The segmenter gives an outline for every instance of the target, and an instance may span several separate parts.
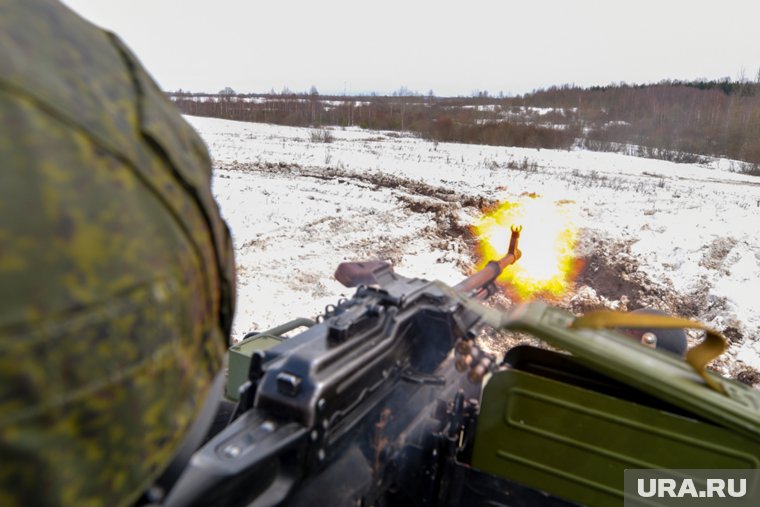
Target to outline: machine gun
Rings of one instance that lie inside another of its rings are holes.
[[[400,276],[386,262],[343,263],[335,277],[357,293],[327,309],[318,323],[299,319],[270,332],[252,336],[231,349],[228,395],[239,400],[231,423],[197,451],[165,502],[169,505],[407,506],[506,505],[622,505],[624,468],[756,468],[760,466],[760,398],[754,390],[704,371],[705,362],[724,349],[724,339],[710,329],[704,342],[690,351],[686,361],[644,346],[604,327],[703,327],[691,322],[659,316],[628,316],[605,312],[579,318],[540,302],[519,306],[509,314],[486,308],[476,301],[488,298],[501,271],[519,259],[519,228],[513,228],[509,253],[452,288],[441,283]],[[513,347],[500,364],[474,342],[484,325],[532,334],[571,354],[525,346]],[[309,329],[286,340],[279,335],[300,325]]]

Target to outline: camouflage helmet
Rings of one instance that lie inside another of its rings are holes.
[[[234,273],[230,235],[210,191],[211,168],[206,148],[119,38],[87,23],[55,0],[0,0],[0,225],[0,505],[125,505],[152,483],[173,456],[200,407],[220,366],[230,330],[234,300]]]

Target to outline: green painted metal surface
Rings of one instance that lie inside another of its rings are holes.
[[[483,393],[481,414],[479,418],[472,465],[483,471],[513,480],[586,505],[622,505],[623,473],[626,468],[757,468],[760,464],[760,442],[739,435],[728,429],[623,400],[516,370],[504,370],[493,375]]]
[[[314,325],[313,321],[307,319],[299,318],[277,327],[249,337],[229,348],[228,353],[228,372],[225,393],[226,397],[234,401],[239,400],[239,388],[247,379],[252,355],[258,351],[265,351],[286,339],[283,335],[300,327],[310,327]]]
[[[573,362],[612,382],[628,386],[655,404],[619,398],[571,381],[562,381],[508,367],[493,374],[484,388],[471,465],[485,472],[508,478],[582,504],[603,506],[623,504],[623,471],[627,468],[760,468],[760,393],[732,381],[715,376],[725,386],[728,396],[709,388],[690,366],[676,357],[654,351],[612,331],[573,330],[568,328],[574,317],[569,313],[539,303],[526,306],[504,317],[501,328],[527,332],[571,353]]]
[[[760,439],[760,393],[743,384],[711,374],[725,388],[727,396],[708,388],[702,379],[688,364],[676,357],[652,350],[614,331],[598,330],[575,330],[567,328],[575,317],[568,312],[542,303],[533,303],[513,312],[503,327],[511,330],[527,332],[554,346],[572,353],[578,363],[689,411],[696,413],[718,424],[735,430],[753,439]]]

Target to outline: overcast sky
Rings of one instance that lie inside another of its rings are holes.
[[[652,82],[667,78],[680,79],[738,77],[741,71],[754,80],[760,67],[760,3],[756,0],[687,1],[677,0],[550,0],[442,1],[384,0],[372,2],[332,0],[311,1],[245,0],[64,0],[67,5],[95,23],[117,32],[142,60],[165,90],[217,91],[228,86],[241,93],[277,90],[307,91],[313,84],[322,93],[389,93],[403,86],[426,94],[431,88],[438,95],[468,95],[478,89],[513,94],[561,83],[588,85],[615,82]]]

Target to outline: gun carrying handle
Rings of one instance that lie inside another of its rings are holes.
[[[291,331],[300,327],[311,327],[315,325],[315,322],[309,319],[303,318],[298,318],[276,327],[268,330],[261,334],[279,336]]]
[[[728,347],[726,339],[717,331],[700,323],[685,319],[663,315],[649,314],[636,314],[603,310],[588,313],[575,319],[570,327],[576,329],[588,328],[592,329],[633,328],[699,329],[705,331],[705,338],[702,342],[688,350],[686,360],[703,379],[708,386],[720,393],[727,394],[723,385],[708,374],[706,368],[708,363],[722,354]]]
[[[279,337],[284,334],[294,330],[300,327],[305,327],[309,328],[315,325],[315,321],[305,318],[297,318],[274,328],[261,332],[250,332],[244,336],[244,340],[253,336],[263,335]]]

